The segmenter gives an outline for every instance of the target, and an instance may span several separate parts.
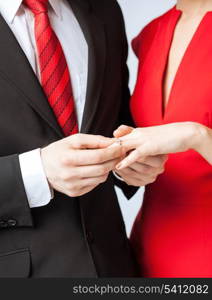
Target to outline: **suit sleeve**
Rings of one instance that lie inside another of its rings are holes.
[[[122,124],[130,126],[135,127],[130,111],[129,103],[130,99],[129,80],[129,72],[127,64],[128,52],[128,44],[126,35],[125,24],[121,10],[121,8],[119,7],[121,19],[122,37],[122,57],[123,55],[122,62],[123,78],[122,83],[123,81],[122,88],[122,101],[119,118],[119,125],[123,125]],[[129,199],[137,192],[138,188],[136,187],[130,186],[125,183],[125,182],[121,181],[114,176],[115,185],[122,189],[123,192],[125,196]]]
[[[5,229],[9,227],[29,227],[33,226],[33,222],[29,205],[22,178],[19,161],[19,155],[13,155],[6,157],[0,157],[0,230]]]

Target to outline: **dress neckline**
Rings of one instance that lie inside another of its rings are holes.
[[[183,11],[181,9],[176,6],[178,5],[176,5],[170,10],[176,13],[177,14],[178,14],[182,15],[183,13]],[[203,18],[207,15],[212,13],[212,9],[211,11],[209,10],[208,12],[207,10],[203,16]]]
[[[168,31],[169,29],[169,37],[170,37],[167,41],[167,46],[165,50],[165,60],[163,68],[163,72],[161,86],[161,116],[162,120],[164,120],[171,104],[172,97],[178,77],[184,65],[184,62],[192,47],[195,40],[198,35],[201,28],[204,23],[205,20],[209,14],[212,14],[212,10],[205,13],[196,29],[187,46],[180,62],[176,71],[175,75],[173,79],[172,85],[168,96],[166,105],[165,106],[164,91],[164,86],[168,63],[169,57],[170,52],[175,32],[175,30],[181,17],[183,13],[182,10],[178,9],[176,5],[171,10],[169,26]]]

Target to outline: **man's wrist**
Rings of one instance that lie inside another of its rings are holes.
[[[32,151],[21,154],[19,157],[20,166],[23,180],[25,189],[29,203],[30,208],[45,206],[50,202],[54,195],[53,191],[50,187],[45,174],[40,154],[40,148]]]

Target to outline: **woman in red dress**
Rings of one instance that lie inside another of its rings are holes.
[[[122,170],[136,161],[142,161],[143,157],[165,154],[169,154],[164,173],[156,181],[146,187],[143,204],[135,222],[132,232],[131,239],[140,268],[141,276],[146,277],[212,277],[212,129],[212,0],[179,0],[177,6],[152,22],[145,28],[133,42],[133,48],[139,59],[139,66],[137,83],[131,101],[131,110],[137,129],[122,126],[115,133],[116,137],[122,136],[123,146],[131,153],[117,167],[117,172],[121,175]]]

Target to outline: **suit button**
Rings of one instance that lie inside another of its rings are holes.
[[[0,228],[7,228],[8,226],[7,222],[2,220],[0,222]]]
[[[89,244],[90,242],[90,244],[94,242],[94,237],[92,233],[93,232],[88,231],[86,235],[86,237]]]
[[[13,219],[11,219],[7,221],[8,226],[11,227],[15,227],[17,225],[17,221]]]

